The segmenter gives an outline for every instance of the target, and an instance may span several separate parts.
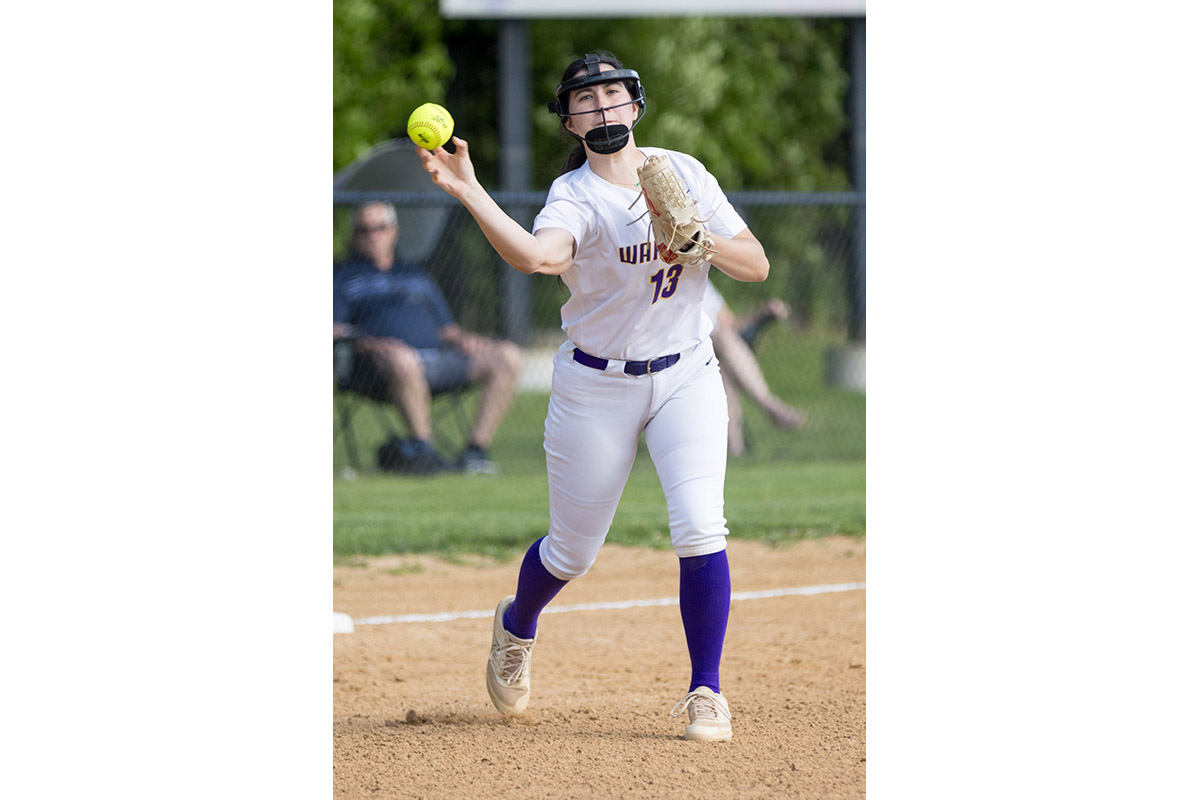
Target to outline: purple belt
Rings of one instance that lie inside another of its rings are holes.
[[[679,361],[681,355],[677,353],[646,361],[624,361],[624,373],[631,375],[639,375],[652,374],[667,369]],[[574,360],[586,366],[603,371],[608,367],[609,360],[593,356],[575,347],[573,354]]]

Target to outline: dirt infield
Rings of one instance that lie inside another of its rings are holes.
[[[684,719],[668,715],[686,691],[690,669],[677,605],[543,614],[533,661],[533,695],[526,715],[506,720],[490,704],[483,678],[491,634],[491,618],[356,625],[353,633],[333,635],[333,797],[476,798],[860,798],[865,796],[865,590],[734,601],[722,663],[722,688],[733,711],[734,737],[731,743],[701,744],[682,740]],[[514,589],[519,560],[502,565],[453,565],[431,558],[387,557],[334,568],[334,609],[356,618],[490,609]],[[779,549],[732,540],[729,549],[734,593],[865,582],[865,543],[846,538],[828,538]],[[589,575],[568,585],[551,606],[678,597],[678,565],[673,553],[607,545]]]

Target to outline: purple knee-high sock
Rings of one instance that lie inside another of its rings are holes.
[[[540,560],[539,549],[543,536],[527,550],[519,573],[516,598],[513,603],[506,611],[503,618],[504,628],[513,635],[523,639],[532,639],[536,635],[538,616],[545,607],[569,581],[558,579],[545,568]]]
[[[707,686],[715,692],[720,693],[719,671],[721,655],[727,626],[731,593],[730,573],[726,551],[721,551],[710,555],[680,558],[680,608],[692,669],[690,692],[701,686]]]

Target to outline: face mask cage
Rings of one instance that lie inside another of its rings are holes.
[[[560,122],[570,135],[584,142],[590,149],[603,154],[615,152],[625,146],[632,129],[641,121],[645,112],[645,95],[637,71],[625,69],[601,71],[599,58],[594,54],[585,55],[586,74],[565,81],[556,88],[556,101],[548,103],[548,110],[559,116]],[[633,99],[619,104],[585,112],[569,112],[568,98],[572,91],[590,86],[607,84],[615,82],[624,83]],[[573,116],[591,115],[601,113],[601,126],[587,132],[586,136],[580,136],[566,128],[567,120]],[[631,104],[638,105],[638,113],[631,127],[609,124],[606,112]]]

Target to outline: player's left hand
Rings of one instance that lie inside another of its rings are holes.
[[[678,263],[685,267],[696,266],[718,255],[711,233],[699,215],[695,202],[688,195],[666,157],[652,155],[637,171],[650,219],[659,259],[668,264]]]

